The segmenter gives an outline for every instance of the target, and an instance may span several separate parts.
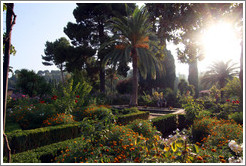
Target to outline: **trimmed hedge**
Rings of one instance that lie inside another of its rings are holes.
[[[137,119],[142,119],[147,120],[149,116],[149,112],[147,111],[140,111],[135,113],[123,115],[118,116],[118,118],[117,123],[120,124],[125,125],[132,121],[136,120]]]
[[[30,150],[16,154],[13,154],[11,157],[12,163],[52,163],[54,159],[57,155],[60,155],[62,150],[65,150],[68,145],[69,144],[75,141],[80,142],[78,141],[83,141],[82,137],[78,137],[78,138],[67,140],[65,141],[52,144],[37,148],[37,149]],[[7,163],[7,157],[4,157],[4,163]]]
[[[192,124],[192,123],[186,120],[185,115],[181,114],[168,114],[163,116],[162,116],[152,119],[152,122],[155,127],[156,125],[157,130],[161,132],[163,137],[167,137],[168,135],[172,134],[172,132],[178,128],[180,130],[181,130],[188,127],[188,126]]]
[[[47,127],[28,130],[19,131],[7,133],[7,135],[12,154],[18,153],[36,148],[54,143],[78,137],[81,135],[80,128],[80,124],[81,123],[77,122],[72,124],[67,124],[55,126],[51,126]]]
[[[156,125],[156,129],[161,132],[163,137],[165,137],[172,133],[172,131],[176,130],[177,128],[178,121],[177,116],[176,114],[168,114],[163,116],[162,116],[152,119],[152,122],[155,127]]]

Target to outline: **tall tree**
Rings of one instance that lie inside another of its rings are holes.
[[[174,84],[176,77],[175,67],[175,63],[173,55],[172,56],[171,51],[165,49],[161,52],[164,52],[164,58],[162,62],[161,60],[161,64],[164,70],[165,71],[161,71],[157,70],[158,71],[157,74],[156,79],[151,79],[151,77],[149,76],[147,76],[146,80],[141,77],[141,74],[139,79],[140,80],[139,83],[142,91],[147,91],[151,92],[151,89],[154,88],[154,89],[159,88],[165,89],[166,88],[172,88],[170,89],[174,90]],[[162,73],[159,72],[164,72]]]
[[[218,61],[220,62],[215,62],[210,66],[208,71],[206,72],[202,78],[201,82],[204,84],[217,84],[221,90],[224,87],[228,81],[229,80],[238,75],[238,71],[235,69],[239,69],[238,68],[236,65],[236,63],[231,64],[231,61],[227,61],[226,63],[222,61]]]
[[[179,50],[179,57],[183,63],[189,63],[189,83],[195,86],[196,96],[198,96],[198,79],[197,62],[202,56],[202,48],[199,42],[198,37],[209,24],[223,16],[225,13],[230,11],[231,3],[172,3],[168,4],[153,4],[149,5],[149,9],[153,14],[153,19],[158,20],[158,29],[160,26],[159,35],[163,36],[163,39],[172,40],[176,43],[182,42],[185,46],[185,50]]]
[[[130,15],[126,16],[117,18],[115,17],[111,19],[109,25],[114,31],[114,35],[110,41],[104,44],[106,46],[110,45],[115,47],[114,51],[113,51],[104,58],[105,64],[109,59],[110,63],[115,64],[120,61],[129,61],[130,58],[132,62],[133,73],[133,77],[132,81],[133,87],[132,95],[130,103],[131,106],[138,106],[138,70],[143,78],[146,79],[148,73],[152,78],[156,78],[156,67],[162,69],[160,63],[154,55],[158,50],[158,46],[153,42],[156,37],[151,30],[151,26],[149,23],[149,18],[147,10],[143,8],[136,8],[131,15],[129,10],[127,10]]]
[[[60,70],[63,84],[64,82],[64,76],[63,72],[64,72],[66,56],[69,54],[69,50],[70,46],[69,42],[66,38],[62,37],[54,42],[49,42],[47,41],[45,45],[45,51],[44,49],[45,56],[42,55],[42,59],[44,60],[43,64],[47,66],[53,65],[53,64],[57,66]]]
[[[5,147],[8,151],[8,162],[11,162],[11,150],[8,143],[7,137],[4,132],[5,131],[6,115],[7,97],[8,82],[9,64],[11,44],[11,36],[13,25],[14,25],[16,20],[16,16],[14,12],[14,4],[12,3],[8,3],[4,5],[6,10],[7,10],[6,19],[6,35],[4,39],[4,47],[5,47],[3,60],[3,92],[4,90],[3,99],[4,103],[3,108],[3,126],[4,144],[4,149]]]
[[[116,4],[110,3],[77,3],[77,7],[74,9],[73,13],[76,20],[76,23],[69,22],[64,29],[64,31],[68,37],[72,40],[72,44],[77,47],[78,46],[83,46],[87,48],[91,48],[96,51],[97,59],[97,63],[100,74],[100,88],[101,92],[105,92],[105,69],[102,63],[104,56],[108,53],[103,50],[97,51],[102,43],[104,43],[110,34],[110,29],[105,28],[105,24],[107,20],[114,16],[125,15],[125,8],[124,4],[114,3]],[[132,4],[130,5],[133,7],[136,5]]]

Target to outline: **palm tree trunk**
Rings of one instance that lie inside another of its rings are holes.
[[[137,102],[138,96],[138,79],[137,75],[138,71],[137,64],[137,54],[135,48],[132,52],[132,56],[133,68],[133,78],[132,80],[133,88],[130,104],[130,106],[137,106],[138,104],[138,100]]]

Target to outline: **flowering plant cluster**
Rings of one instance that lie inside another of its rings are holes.
[[[42,121],[53,115],[55,112],[53,105],[49,104],[45,104],[37,103],[39,104],[21,105],[17,105],[13,108],[9,110],[8,111],[8,118],[15,122],[19,124],[22,129],[30,129],[37,128],[41,127],[42,123]]]
[[[74,121],[73,117],[72,115],[68,115],[64,113],[58,113],[54,115],[53,116],[48,118],[49,119],[44,120],[42,125],[46,127],[47,126],[53,126],[61,124],[73,123]]]
[[[201,136],[199,137],[195,137],[197,138],[193,140],[198,140],[197,145],[202,149],[200,153],[199,153],[203,159],[202,162],[212,162],[210,163],[220,162],[224,163],[225,162],[230,162],[232,157],[241,157],[242,159],[242,146],[235,143],[235,141],[240,144],[242,144],[243,140],[243,129],[242,125],[238,124],[232,120],[221,120],[223,119],[218,120],[217,118],[204,117],[203,119],[195,121],[192,127],[192,136],[197,136],[200,132]],[[203,135],[201,134],[203,129],[204,131]]]

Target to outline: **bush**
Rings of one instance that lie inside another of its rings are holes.
[[[198,119],[202,119],[204,117],[211,117],[212,115],[212,113],[211,112],[206,110],[201,110],[203,111],[200,111],[197,117]]]
[[[41,127],[43,121],[48,118],[55,114],[55,109],[52,104],[40,103],[39,104],[33,105],[34,104],[26,105],[19,105],[15,106],[12,110],[7,112],[8,113],[10,113],[7,116],[12,119],[20,125],[23,130],[32,129]]]
[[[118,93],[123,94],[131,94],[132,90],[132,79],[125,79],[127,80],[122,80],[117,83],[116,88],[118,92]]]
[[[45,120],[44,120],[42,125],[46,127],[47,126],[53,126],[63,124],[67,124],[72,123],[74,122],[73,117],[72,115],[67,115],[64,113],[58,113],[49,118]]]
[[[157,130],[161,132],[163,136],[164,137],[165,137],[172,133],[173,131],[177,129],[178,124],[177,119],[177,115],[173,114],[169,114],[167,115],[161,116],[153,119],[151,120],[154,126],[156,126]]]
[[[144,111],[140,111],[138,112],[129,114],[123,115],[118,116],[117,123],[120,124],[125,125],[132,121],[136,120],[137,119],[143,119],[147,120],[149,116],[149,112]]]
[[[123,115],[135,113],[139,112],[138,108],[136,107],[132,107],[130,108],[126,108],[115,111],[115,114],[119,116],[119,115]]]
[[[51,98],[53,99],[53,103],[58,113],[60,113],[71,114],[75,107],[85,106],[84,105],[86,101],[86,98],[90,92],[92,88],[89,84],[85,82],[76,84],[76,85],[73,84],[73,80],[71,79],[69,83],[68,83],[62,88],[62,92],[53,92],[55,95]],[[55,94],[58,93],[59,95]]]
[[[68,145],[69,144],[76,141],[77,142],[82,141],[83,139],[83,137],[78,137],[78,138],[66,140],[61,142],[55,143],[37,148],[32,150],[30,150],[23,152],[11,155],[11,162],[14,163],[53,163],[56,156],[61,154],[61,151],[65,151],[65,150]],[[7,157],[4,157],[4,163],[7,163]]]
[[[236,113],[232,113],[228,115],[228,118],[233,120],[239,124],[243,124],[243,112],[234,112]]]
[[[150,139],[152,139],[153,138],[157,131],[155,127],[151,126],[153,125],[150,121],[146,120],[139,119],[135,120],[131,122],[126,126],[134,131],[135,132],[140,134],[138,135],[144,135],[142,136]]]
[[[206,159],[206,162],[229,162],[229,160],[234,160],[231,158],[235,158],[237,159],[243,155],[242,152],[242,148],[241,144],[243,143],[243,128],[241,125],[237,124],[232,120],[219,120],[215,118],[212,119],[210,118],[206,118],[205,121],[209,121],[209,119],[211,119],[211,120],[207,126],[207,132],[208,130],[207,136],[203,137],[201,140],[202,144],[198,143],[198,145],[201,145],[202,149],[199,153],[199,155],[203,156],[204,160]],[[228,143],[233,140],[240,146],[233,145],[233,147],[229,144]],[[236,154],[235,150],[239,151]],[[203,121],[205,120],[200,120]]]
[[[204,109],[202,101],[201,103],[195,101],[192,96],[186,96],[185,99],[184,98],[186,104],[182,104],[182,106],[185,110],[186,119],[192,123],[197,117],[199,115],[199,111],[203,110]]]
[[[199,119],[195,120],[192,126],[191,127],[191,132],[192,138],[194,142],[201,142],[201,140],[205,137],[206,137],[210,134],[210,130],[211,126],[212,126],[219,121],[215,118],[205,117],[204,116],[201,120]]]
[[[80,136],[81,134],[79,131],[81,130],[80,123],[75,123],[73,124],[68,124],[55,126],[51,126],[42,128],[33,129],[31,130],[15,131],[8,133],[6,133],[8,138],[9,144],[11,149],[11,153],[17,153],[32,149],[57,142],[62,141]]]
[[[114,125],[110,131],[104,134],[106,136],[100,139],[92,141],[89,139],[85,139],[85,141],[75,142],[70,144],[66,150],[64,151],[62,155],[58,156],[56,162],[69,163],[75,163],[73,162],[82,163],[123,163],[156,162],[164,162],[167,158],[163,155],[156,155],[157,153],[164,154],[164,150],[156,146],[159,139],[160,141],[160,136],[155,134],[152,140],[151,140],[142,136],[130,129],[124,126],[120,126]]]

